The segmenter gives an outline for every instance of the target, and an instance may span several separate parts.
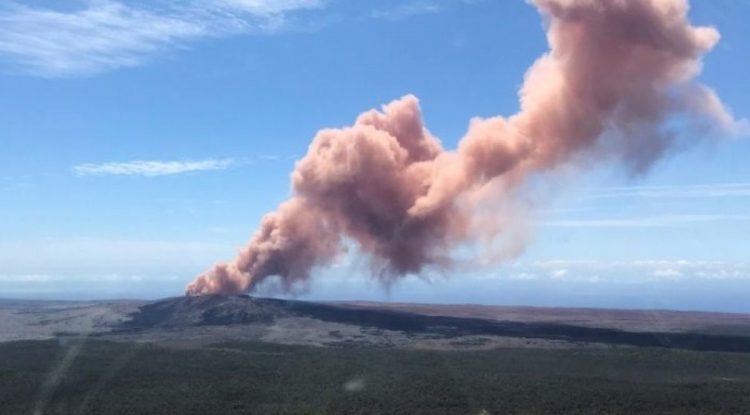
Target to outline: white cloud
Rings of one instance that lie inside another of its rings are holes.
[[[673,215],[667,215],[640,217],[618,218],[592,219],[568,220],[560,220],[546,221],[542,223],[543,226],[552,227],[597,228],[619,228],[624,227],[628,228],[637,227],[669,227],[702,223],[747,221],[750,220],[750,216],[746,215],[702,214],[675,214]]]
[[[738,183],[723,183],[699,185],[636,186],[620,187],[607,187],[596,190],[584,196],[585,199],[637,198],[710,198],[733,197],[750,197],[750,183],[744,182]]]
[[[653,271],[652,275],[657,278],[668,279],[672,279],[677,280],[683,277],[683,272],[677,269],[673,268],[660,268]]]
[[[214,0],[214,4],[234,9],[244,10],[255,15],[264,16],[269,16],[282,14],[297,10],[304,9],[318,8],[323,7],[325,1],[319,0]]]
[[[281,157],[277,155],[271,154],[264,154],[259,156],[259,159],[267,161],[275,161],[280,159]]]
[[[10,275],[0,274],[0,282],[7,283],[7,282],[14,283],[48,283],[56,280],[60,278],[54,276],[41,274],[30,274]]]
[[[418,1],[405,2],[390,8],[377,9],[371,12],[371,17],[381,19],[394,21],[403,19],[417,15],[437,13],[443,10],[443,6],[434,1],[422,0],[416,0]]]
[[[562,281],[572,281],[601,282],[605,281],[635,283],[645,283],[657,281],[714,280],[750,280],[750,263],[721,261],[685,260],[643,260],[621,261],[571,260],[551,260],[549,261],[540,261],[520,266],[521,272],[546,277],[551,280]]]
[[[94,275],[77,275],[73,276],[61,275],[29,274],[0,274],[0,283],[35,284],[68,283],[75,282],[98,283],[106,282],[110,283],[115,282],[129,282],[138,283],[150,280],[155,280],[158,278],[147,278],[141,275],[98,274]],[[177,276],[159,276],[158,280],[171,280]]]
[[[12,1],[0,6],[0,56],[21,71],[43,77],[67,77],[94,74],[118,68],[140,66],[162,51],[184,46],[186,42],[200,38],[219,37],[256,31],[273,31],[283,27],[287,14],[300,10],[321,7],[323,0],[168,0],[147,6],[143,3],[127,3],[114,0],[91,0],[82,3],[79,9],[62,11],[50,8],[26,6]]]
[[[516,273],[513,273],[509,274],[508,278],[512,280],[527,281],[538,280],[539,276],[536,274],[528,272],[520,272]],[[501,277],[502,276],[496,275],[496,279],[500,279]]]
[[[114,162],[98,164],[81,164],[73,167],[73,170],[76,175],[83,176],[120,175],[143,176],[156,176],[171,175],[183,173],[201,171],[224,170],[236,163],[233,159],[205,159],[207,160],[189,161],[146,161],[140,160],[120,163]]]
[[[557,279],[564,279],[568,274],[570,272],[566,269],[552,269],[554,270],[550,270],[549,274],[552,278]]]

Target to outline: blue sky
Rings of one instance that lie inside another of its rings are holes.
[[[541,22],[535,10],[523,1],[457,0],[431,1],[253,0],[73,1],[64,3],[31,0],[3,2],[0,10],[0,297],[85,298],[177,296],[192,277],[220,259],[230,259],[256,228],[261,216],[289,196],[288,174],[319,128],[349,125],[359,113],[411,92],[420,97],[428,128],[452,149],[473,116],[510,115],[518,109],[517,91],[527,67],[547,49]],[[704,309],[750,312],[750,270],[750,139],[716,139],[671,155],[643,177],[629,177],[610,165],[561,181],[541,197],[546,201],[534,215],[533,238],[524,255],[513,261],[439,275],[411,276],[387,291],[368,278],[367,269],[355,255],[333,268],[319,270],[302,298],[325,299],[353,298],[484,303]],[[718,27],[723,41],[707,56],[701,81],[714,88],[738,118],[750,118],[750,55],[749,2],[742,0],[692,1],[691,21]]]

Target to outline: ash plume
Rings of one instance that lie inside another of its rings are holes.
[[[417,98],[410,94],[383,107],[360,115],[351,127],[320,130],[292,174],[293,196],[263,218],[259,230],[231,262],[217,264],[186,287],[187,295],[245,293],[270,276],[278,276],[287,288],[309,277],[312,268],[329,265],[341,254],[346,241],[355,242],[359,250],[372,258],[375,274],[386,279],[407,274],[418,274],[427,267],[450,267],[452,251],[462,243],[506,235],[509,256],[522,250],[526,235],[513,228],[514,218],[478,214],[483,196],[512,204],[520,189],[534,176],[553,173],[568,165],[584,167],[596,162],[620,161],[633,173],[641,173],[682,141],[695,141],[704,137],[736,133],[742,124],[734,120],[715,93],[695,80],[701,69],[701,57],[720,40],[715,28],[691,26],[687,18],[687,0],[532,0],[544,19],[550,49],[529,68],[520,91],[520,111],[511,117],[474,118],[456,150],[446,150],[424,125]]]

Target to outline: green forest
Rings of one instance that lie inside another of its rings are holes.
[[[550,350],[536,349],[499,349],[487,351],[433,351],[364,347],[327,348],[256,343],[223,343],[195,349],[166,348],[149,344],[117,343],[80,339],[0,343],[0,414],[379,414],[629,414],[750,414],[750,354],[684,351],[654,348],[612,347]]]

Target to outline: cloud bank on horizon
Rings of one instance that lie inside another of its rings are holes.
[[[333,264],[351,240],[372,262],[373,274],[386,281],[406,274],[419,274],[428,267],[447,268],[454,264],[453,253],[463,243],[478,242],[487,248],[484,255],[496,261],[520,254],[528,238],[523,225],[525,214],[518,206],[519,192],[531,181],[570,166],[581,169],[593,163],[618,160],[632,173],[642,173],[679,143],[690,142],[709,136],[740,134],[747,130],[746,120],[736,121],[713,91],[695,80],[701,69],[701,59],[720,39],[715,28],[691,26],[687,17],[687,0],[532,0],[545,20],[550,51],[531,65],[520,91],[521,110],[510,117],[475,118],[455,151],[448,150],[424,127],[417,98],[409,95],[376,110],[361,114],[352,127],[320,130],[292,175],[293,196],[262,219],[260,229],[232,262],[218,264],[188,285],[187,295],[244,293],[252,290],[269,277],[279,277],[286,288],[308,279],[313,268]],[[502,215],[487,206],[510,206]]]

